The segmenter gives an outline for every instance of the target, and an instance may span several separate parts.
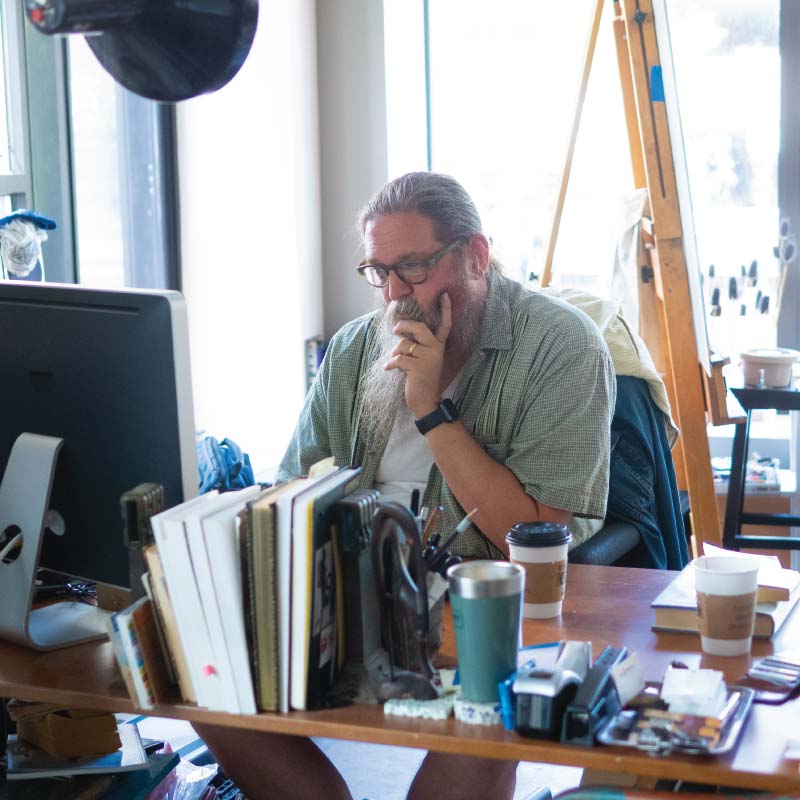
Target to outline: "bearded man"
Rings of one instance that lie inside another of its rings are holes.
[[[408,503],[413,489],[419,489],[426,507],[443,506],[437,531],[450,533],[468,509],[479,510],[452,550],[467,557],[506,557],[505,535],[514,523],[540,520],[570,524],[576,545],[596,531],[605,513],[608,477],[610,425],[615,401],[615,377],[601,333],[585,314],[552,297],[528,291],[500,273],[472,199],[452,177],[431,173],[411,173],[389,182],[362,210],[358,223],[366,256],[356,270],[381,292],[381,308],[344,326],[331,341],[277,476],[280,481],[307,474],[311,464],[332,455],[337,465],[363,466],[362,484],[380,489],[382,499]],[[311,740],[198,725],[198,731],[249,798],[351,798],[344,780]],[[428,753],[411,787],[408,798],[511,798],[514,794],[516,763]]]

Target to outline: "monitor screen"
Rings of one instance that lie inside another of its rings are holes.
[[[163,484],[167,508],[196,495],[198,485],[185,298],[178,292],[90,289],[69,285],[0,281],[0,472],[2,476],[14,441],[23,431],[64,439],[56,467],[50,506],[64,521],[60,533],[45,532],[39,565],[68,575],[124,587],[129,585],[128,554],[124,545],[120,496],[145,481]]]

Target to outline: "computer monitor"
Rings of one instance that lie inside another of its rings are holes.
[[[17,436],[25,432],[61,438],[63,442],[57,461],[49,507],[63,519],[63,532],[45,531],[38,566],[94,581],[128,587],[128,553],[124,545],[120,496],[145,481],[163,484],[167,508],[196,495],[198,484],[186,306],[181,293],[169,291],[99,290],[70,285],[0,281],[0,477]]]

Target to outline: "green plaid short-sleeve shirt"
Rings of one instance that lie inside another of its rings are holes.
[[[601,519],[605,516],[608,482],[610,424],[615,402],[615,377],[608,351],[597,326],[582,312],[556,298],[524,289],[520,284],[492,271],[478,348],[463,369],[454,399],[463,425],[489,455],[512,471],[530,496],[541,503],[573,513],[573,546],[592,535],[581,519]],[[362,485],[371,486],[392,427],[388,420],[382,440],[365,442],[359,434],[361,379],[374,357],[374,311],[343,326],[331,341],[277,475],[278,482],[307,474],[312,463],[332,455],[337,465],[362,465]],[[445,534],[466,514],[433,464],[421,505],[445,507],[437,529]],[[474,525],[461,536],[453,550],[461,555],[496,558],[501,554]]]

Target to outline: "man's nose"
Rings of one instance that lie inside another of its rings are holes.
[[[395,271],[389,271],[388,283],[385,289],[386,294],[389,301],[395,301],[407,297],[413,292],[413,288],[401,280],[397,275]]]

